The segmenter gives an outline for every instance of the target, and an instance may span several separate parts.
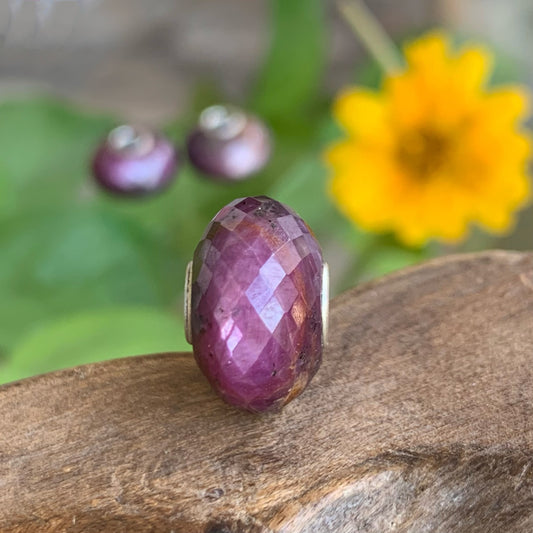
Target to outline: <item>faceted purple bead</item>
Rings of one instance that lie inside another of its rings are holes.
[[[237,199],[222,209],[211,222],[196,249],[193,261],[191,299],[191,334],[195,358],[214,389],[230,404],[254,412],[259,412],[279,409],[302,392],[321,364],[323,337],[321,301],[323,261],[320,246],[306,224],[293,210],[274,200],[262,196]]]

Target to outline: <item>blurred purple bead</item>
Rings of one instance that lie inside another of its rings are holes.
[[[271,139],[268,129],[260,119],[237,108],[229,106],[216,105],[206,109],[201,113],[197,127],[190,135],[187,142],[187,148],[190,162],[204,174],[216,180],[230,182],[243,180],[260,171],[268,162],[271,152]]]
[[[141,196],[159,191],[168,185],[174,177],[179,164],[177,151],[171,142],[164,136],[142,127],[131,125],[122,125],[112,130],[97,150],[93,160],[92,169],[95,180],[105,189],[119,195],[130,196]]]

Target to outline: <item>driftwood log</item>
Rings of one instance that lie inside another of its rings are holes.
[[[533,531],[533,254],[493,252],[439,259],[356,288],[334,300],[331,313],[330,342],[321,370],[305,393],[278,414],[250,415],[226,406],[212,392],[189,354],[166,354],[116,360],[32,378],[0,388],[0,532],[118,532],[233,533],[237,532],[508,533]]]

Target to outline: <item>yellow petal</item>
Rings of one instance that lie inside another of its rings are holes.
[[[492,56],[488,51],[481,47],[477,47],[470,46],[463,49],[453,62],[454,78],[458,87],[462,91],[476,91],[482,88],[485,84],[492,70]]]
[[[432,236],[424,225],[415,220],[404,220],[394,229],[399,240],[409,247],[419,247],[424,245]]]
[[[334,172],[341,172],[345,169],[350,169],[353,167],[355,150],[357,150],[357,144],[350,139],[337,142],[331,145],[324,153],[324,159]]]
[[[392,123],[396,126],[405,129],[412,129],[423,123],[427,116],[427,96],[419,80],[415,79],[410,74],[400,74],[387,79],[385,83],[386,90],[390,99],[390,115]]]
[[[394,224],[401,240],[411,246],[419,246],[425,244],[430,238],[436,238],[450,242],[455,242],[465,236],[467,229],[464,203],[460,193],[448,180],[442,181],[437,180],[433,182],[420,183],[418,187],[412,191],[417,193],[406,196],[402,202],[398,204]]]
[[[390,181],[391,174],[386,157],[373,157],[364,152],[355,150],[352,154],[350,167],[335,168],[329,183],[329,191],[334,201],[340,209],[350,219],[365,229],[373,231],[381,231],[385,228],[390,217],[391,188]]]
[[[334,116],[341,126],[350,134],[357,137],[373,136],[378,135],[384,132],[386,116],[385,105],[383,98],[372,91],[361,88],[354,88],[341,93],[335,101],[333,111]]]
[[[501,88],[492,91],[481,101],[479,111],[482,117],[489,120],[493,123],[502,124],[512,124],[524,120],[530,113],[530,96],[526,89],[517,86]]]
[[[511,226],[514,220],[512,214],[509,210],[500,208],[498,209],[490,208],[492,209],[484,209],[478,213],[476,219],[479,225],[492,232],[499,234],[506,232]]]
[[[409,67],[413,69],[419,69],[430,72],[441,67],[448,62],[449,37],[444,32],[438,31],[432,31],[417,39],[409,43],[404,47],[404,51]]]

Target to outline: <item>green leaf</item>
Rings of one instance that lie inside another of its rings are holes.
[[[40,321],[48,319],[51,315],[45,304],[33,297],[9,293],[2,290],[2,297],[0,300],[0,362],[6,358],[15,345],[22,337],[25,332]]]
[[[0,382],[7,382],[58,369],[110,359],[128,356],[171,351],[185,351],[189,349],[183,334],[183,322],[178,315],[147,307],[116,307],[70,315],[41,325],[29,333],[27,337],[17,345],[8,362],[0,370]]]
[[[359,66],[356,70],[354,83],[359,86],[362,86],[377,91],[381,88],[384,74],[382,68],[375,60],[369,58]]]
[[[94,294],[88,295],[91,300],[99,300],[94,291],[101,292],[105,299],[131,300],[148,302],[157,300],[155,285],[150,270],[150,258],[145,256],[147,243],[138,232],[138,228],[114,215],[90,208],[60,210],[52,213],[36,213],[34,218],[22,217],[11,220],[10,224],[0,229],[0,244],[3,259],[0,265],[0,288],[9,293],[18,289],[22,293],[29,293],[31,288],[36,295],[43,296],[50,292],[88,289]]]
[[[17,207],[15,183],[8,177],[6,170],[0,164],[0,223],[6,218],[16,212]]]
[[[366,279],[370,279],[375,278],[417,263],[427,258],[428,254],[423,250],[414,250],[398,247],[384,247],[376,249],[375,253],[370,256],[366,262],[364,270],[361,273],[361,278]]]
[[[100,138],[110,129],[113,121],[109,118],[84,114],[60,102],[45,98],[33,100],[7,101],[0,104],[0,165],[2,181],[9,180],[10,188],[19,211],[29,211],[38,206],[50,206],[67,203],[78,199],[86,193],[84,183],[87,178],[91,155]]]
[[[158,260],[158,253],[164,255],[164,250],[159,251],[152,237],[133,222],[90,206],[52,211],[40,211],[11,218],[8,223],[0,226],[0,247],[2,254],[0,265],[0,317],[8,317],[8,321],[0,327],[0,349],[8,350],[16,339],[16,333],[21,334],[36,323],[64,313],[108,305],[129,304],[167,304],[179,297],[181,281],[174,285],[174,291],[169,293],[160,287],[159,279],[163,270],[163,262]],[[179,281],[182,272],[174,274]]]
[[[338,282],[337,289],[343,291],[363,281],[376,278],[394,271],[417,263],[436,255],[435,251],[431,246],[415,249],[406,248],[394,238],[393,234],[376,234],[360,231],[351,248],[353,253],[350,263],[345,269],[342,279]]]
[[[314,102],[319,91],[325,56],[325,18],[323,2],[319,0],[271,0],[273,34],[273,38],[269,54],[262,71],[259,76],[251,101],[251,106],[268,120],[279,117],[298,115]]]

